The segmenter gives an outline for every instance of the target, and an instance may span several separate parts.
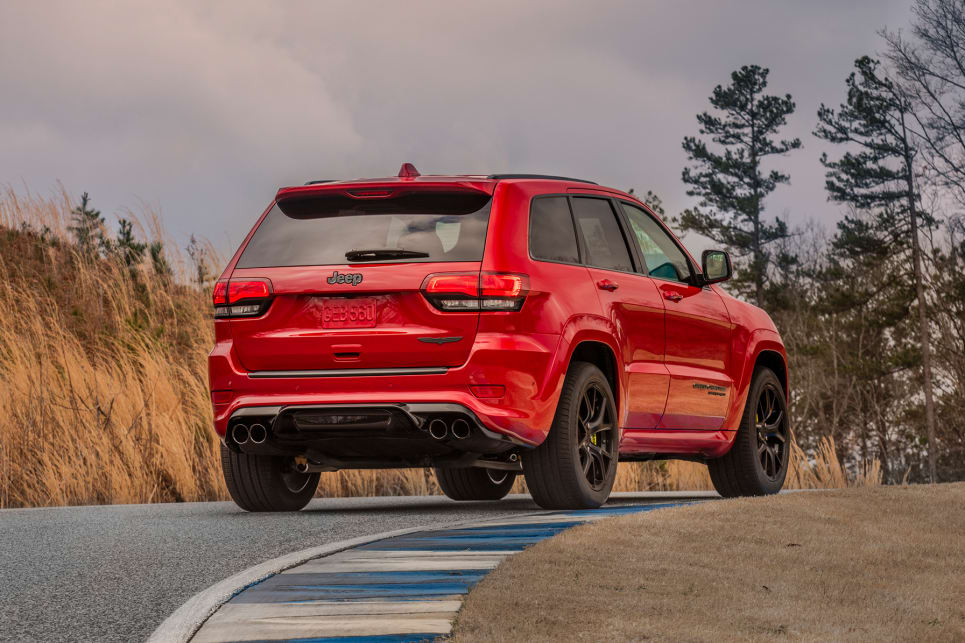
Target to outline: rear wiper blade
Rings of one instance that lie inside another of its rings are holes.
[[[429,253],[414,250],[381,248],[377,249],[351,250],[344,255],[349,261],[374,261],[384,259],[425,258],[431,257]]]

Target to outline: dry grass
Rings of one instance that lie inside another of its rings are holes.
[[[175,279],[159,279],[146,264],[132,271],[112,261],[84,259],[68,240],[69,213],[74,204],[62,189],[49,198],[7,190],[0,196],[0,318],[0,507],[225,499],[207,391],[206,356],[213,339],[207,290],[188,284],[192,268],[166,236],[159,217],[147,210],[139,217],[126,212],[142,239],[164,241]],[[425,470],[384,470],[324,473],[318,495],[329,496],[440,494],[433,475]],[[690,462],[623,463],[614,489],[618,491],[712,489],[705,466]],[[810,464],[798,450],[790,485],[806,488],[881,481],[874,467],[868,476],[849,479],[841,469],[831,444]],[[217,270],[222,260],[212,255],[210,270]],[[513,491],[526,492],[521,477]]]
[[[722,501],[617,518],[569,530],[507,560],[472,591],[455,624],[454,641],[659,640],[674,641],[873,640],[965,641],[965,483],[941,485],[862,488]]]
[[[211,499],[223,497],[222,484],[214,467],[216,443],[210,430],[211,411],[206,388],[205,361],[212,334],[202,303],[203,294],[187,286],[164,282],[144,270],[132,273],[115,262],[84,259],[73,245],[62,242],[67,198],[8,197],[0,202],[0,258],[0,337],[0,476],[0,507]]]

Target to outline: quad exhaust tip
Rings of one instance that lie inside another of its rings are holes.
[[[248,427],[243,424],[236,424],[232,430],[232,437],[236,444],[240,445],[248,442],[250,436]]]
[[[448,428],[444,420],[437,418],[429,422],[428,430],[430,435],[437,440],[442,440],[448,435]]]
[[[263,444],[267,438],[267,430],[264,425],[257,423],[251,425],[249,429],[249,439],[254,444]]]
[[[469,437],[471,431],[469,423],[465,420],[460,418],[455,420],[452,424],[451,431],[454,438],[462,440]]]

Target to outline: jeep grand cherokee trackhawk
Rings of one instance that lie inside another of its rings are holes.
[[[406,163],[396,178],[319,182],[281,189],[231,260],[213,290],[216,343],[209,360],[211,394],[225,480],[234,502],[250,511],[299,510],[314,496],[320,472],[354,468],[434,467],[442,491],[455,500],[496,500],[506,495],[521,472],[535,501],[546,508],[589,508],[607,501],[619,461],[677,458],[707,462],[716,489],[724,496],[768,494],[781,489],[789,462],[787,354],[776,328],[764,311],[729,296],[713,284],[730,278],[732,267],[726,252],[704,251],[700,266],[649,208],[629,194],[581,180],[539,175],[423,176]]]

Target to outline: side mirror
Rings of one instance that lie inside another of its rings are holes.
[[[733,270],[731,260],[727,252],[719,250],[705,250],[702,254],[702,261],[703,283],[706,285],[725,281],[731,278]]]

